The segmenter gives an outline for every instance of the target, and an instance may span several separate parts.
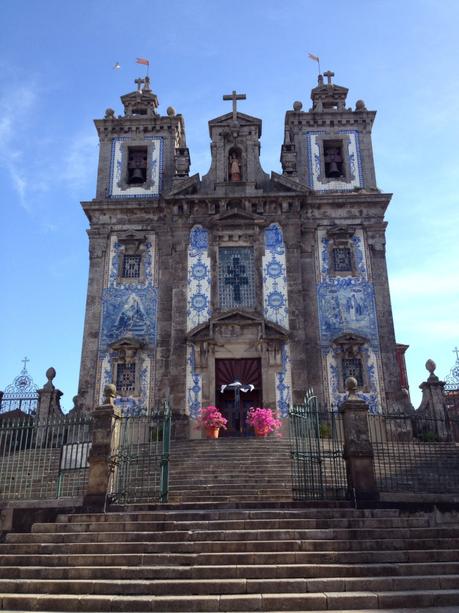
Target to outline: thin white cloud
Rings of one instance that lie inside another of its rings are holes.
[[[37,95],[33,81],[26,84],[15,84],[11,86],[2,88],[3,92],[0,96],[0,164],[7,171],[10,176],[13,187],[17,193],[19,202],[24,209],[30,212],[30,208],[27,202],[27,196],[28,182],[24,168],[25,167],[23,146],[24,138],[24,129],[36,103]]]
[[[69,146],[69,152],[64,161],[63,171],[60,178],[64,185],[72,191],[80,191],[90,183],[93,185],[95,169],[97,169],[98,145],[97,136],[95,132],[80,134],[73,138]]]

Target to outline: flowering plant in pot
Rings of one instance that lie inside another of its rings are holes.
[[[208,437],[211,438],[218,438],[220,428],[227,429],[227,420],[216,406],[210,405],[200,409],[199,418],[199,425],[205,429]]]
[[[270,433],[278,430],[281,425],[281,421],[274,416],[272,409],[259,407],[255,408],[253,407],[249,409],[247,417],[247,423],[254,428],[256,436],[266,436]]]

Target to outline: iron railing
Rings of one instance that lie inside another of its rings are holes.
[[[87,459],[90,447],[92,420],[87,416],[66,416],[40,421],[30,415],[20,419],[3,419],[0,423],[0,500],[7,501],[31,499],[48,499],[83,495],[86,489],[88,470]]]
[[[373,415],[368,415],[370,438],[374,454],[375,475],[379,492],[398,492],[446,494],[459,492],[459,445],[452,440],[451,424],[445,420],[430,418],[410,417],[395,414]]]
[[[164,403],[162,407],[148,416],[126,416],[117,421],[114,426],[116,430],[114,434],[114,452],[111,458],[112,473],[108,495],[111,502],[126,503],[145,501],[167,502],[169,478],[168,474],[171,431],[171,411],[168,404]]]
[[[346,469],[343,454],[344,440],[342,418],[334,412],[321,410],[316,396],[311,391],[306,395],[304,404],[291,407],[289,414],[289,430],[292,470],[293,499],[298,500],[323,499],[341,499],[346,497],[347,489]]]

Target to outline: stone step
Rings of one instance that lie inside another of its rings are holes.
[[[128,580],[135,579],[139,580],[164,579],[174,580],[233,579],[260,579],[299,578],[303,579],[356,578],[401,577],[407,578],[420,575],[433,576],[459,575],[459,561],[453,562],[406,563],[394,564],[321,564],[249,565],[181,566],[27,566],[0,566],[0,578],[7,579],[90,580],[102,579],[116,581],[122,579]]]
[[[260,594],[271,594],[280,592],[286,594],[316,593],[321,592],[339,592],[380,591],[387,592],[437,590],[459,590],[459,575],[428,575],[405,577],[325,578],[316,579],[294,578],[256,579],[237,578],[188,580],[164,579],[155,580],[119,579],[114,583],[110,580],[79,579],[75,580],[56,579],[51,580],[41,579],[24,581],[20,579],[0,579],[0,593],[33,594],[130,595],[173,596],[179,595]]]
[[[38,553],[6,553],[0,556],[0,566],[48,566],[52,567],[67,566],[175,566],[180,565],[189,566],[258,565],[335,564],[379,564],[459,562],[459,549],[402,550],[396,551],[388,549],[387,551],[294,551],[285,552],[267,551],[249,552],[163,553],[102,553],[100,544],[97,548],[98,553],[46,553],[42,550]],[[64,550],[72,548],[66,545]]]
[[[392,550],[401,551],[405,549],[416,550],[443,549],[459,549],[459,538],[409,538],[363,539],[359,540],[345,539],[341,540],[333,539],[294,539],[216,540],[203,540],[193,539],[191,534],[188,541],[175,541],[167,540],[160,542],[152,542],[145,539],[145,533],[141,533],[142,539],[138,541],[115,541],[103,542],[95,538],[88,542],[35,542],[31,541],[23,542],[9,542],[0,544],[0,554],[46,554],[61,553],[65,551],[71,554],[111,553],[125,554],[142,552],[147,553],[194,553],[233,552],[239,553],[252,552],[321,552],[332,551],[336,552],[381,551]],[[127,533],[120,533],[121,537]],[[220,537],[225,537],[223,532]]]
[[[353,509],[348,506],[338,507],[339,512],[332,508],[308,508],[301,505],[297,508],[292,508],[296,503],[280,503],[279,508],[267,507],[257,508],[250,503],[249,508],[220,507],[215,508],[211,505],[197,505],[193,508],[176,509],[177,505],[171,505],[171,510],[165,508],[169,505],[157,505],[158,510],[149,510],[149,505],[127,505],[122,509],[106,513],[61,514],[57,516],[56,523],[76,523],[87,522],[91,523],[110,522],[119,520],[138,521],[196,521],[216,520],[275,519],[335,519],[338,515],[338,519],[397,519],[401,517],[399,510],[389,509]],[[431,517],[430,515],[422,514],[416,517]]]
[[[364,528],[354,529],[279,529],[251,530],[247,529],[231,530],[226,527],[216,530],[195,529],[185,530],[142,531],[138,532],[132,529],[128,531],[68,533],[63,532],[45,533],[9,533],[6,538],[6,543],[89,543],[93,542],[104,543],[115,542],[115,543],[136,541],[145,542],[181,542],[190,541],[194,542],[237,541],[295,541],[334,540],[335,542],[368,540],[437,539],[455,539],[459,544],[459,527],[451,527],[371,529]]]
[[[337,519],[237,519],[194,521],[167,520],[159,521],[124,521],[53,523],[37,523],[32,526],[32,533],[53,533],[108,532],[124,532],[128,531],[143,532],[183,530],[262,530],[327,529],[372,529],[387,530],[405,528],[433,528],[438,526],[432,525],[432,519],[427,517],[405,518],[387,519],[377,518]],[[453,528],[458,529],[457,523]]]
[[[341,611],[350,607],[354,609],[402,608],[408,606],[412,609],[416,607],[459,606],[459,590],[424,590],[422,591],[397,591],[391,592],[377,591],[304,593],[250,594],[227,594],[206,596],[188,595],[163,596],[63,595],[46,595],[3,593],[2,598],[2,608],[17,611],[94,611],[154,612],[183,611],[189,612],[248,611],[301,611],[330,610]]]

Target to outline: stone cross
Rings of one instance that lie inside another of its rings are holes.
[[[240,263],[240,257],[233,257],[232,262],[232,266],[227,266],[227,275],[225,278],[225,285],[231,285],[233,289],[233,298],[235,302],[240,303],[241,301],[241,285],[248,285],[249,280],[246,274],[246,267]]]
[[[145,82],[145,80],[141,78],[138,78],[134,81],[137,85],[137,91],[141,92],[142,90],[142,86]]]
[[[336,76],[335,75],[333,71],[328,70],[328,71],[324,73],[324,75],[327,79],[327,85],[332,85],[332,77]]]
[[[237,121],[237,100],[245,100],[247,95],[243,94],[237,94],[235,89],[232,93],[231,95],[223,95],[223,100],[232,100],[232,105],[233,121]]]
[[[456,360],[459,361],[459,350],[456,346],[454,350],[453,348],[453,351],[456,355]]]

